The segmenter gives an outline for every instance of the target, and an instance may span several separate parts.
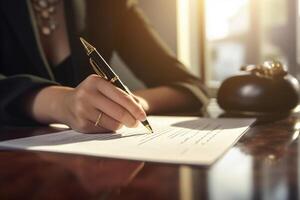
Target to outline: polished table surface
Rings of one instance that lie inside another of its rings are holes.
[[[239,142],[220,159],[210,167],[188,166],[110,159],[96,157],[40,152],[35,152],[1,149],[0,154],[0,199],[188,199],[299,199],[300,161],[300,148],[299,144],[300,118],[296,113],[288,116],[276,119],[272,117],[268,120],[259,121],[243,136]],[[55,130],[51,128],[40,127],[38,128],[0,128],[0,140],[48,133]]]

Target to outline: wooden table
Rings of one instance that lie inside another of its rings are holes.
[[[143,162],[109,159],[75,155],[7,150],[0,150],[0,199],[133,199],[229,199],[299,199],[300,165],[299,156],[300,148],[299,143],[300,119],[296,114],[281,119],[258,123],[239,141],[237,145],[228,152],[217,162],[209,168]],[[46,134],[54,129],[39,127],[41,128],[0,128],[0,140],[31,135]]]

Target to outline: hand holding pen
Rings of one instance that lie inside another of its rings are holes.
[[[122,83],[114,78],[109,79],[100,74],[101,76],[94,74],[89,76],[84,80],[75,88],[64,86],[51,85],[39,88],[33,91],[24,101],[26,110],[25,111],[31,118],[42,124],[60,123],[65,124],[74,130],[84,133],[90,133],[113,132],[118,130],[124,125],[131,128],[136,127],[140,120],[147,128],[147,124],[151,128],[146,119],[146,114],[142,107],[128,91],[125,87],[122,89],[115,83]]]
[[[124,95],[128,102],[132,102],[132,99],[137,105],[137,110],[142,110],[141,106],[137,104],[133,98],[132,94],[129,89],[125,86],[116,74],[111,68],[108,64],[98,52],[95,47],[94,47],[82,38],[80,38],[81,41],[90,59],[90,63],[96,73],[97,74],[115,86],[123,91],[127,95]],[[138,120],[147,128],[149,132],[153,133],[153,131],[148,121],[147,121],[145,112],[143,111],[135,118]],[[97,118],[95,122],[95,126],[102,126],[101,121],[102,118],[104,114],[105,113],[101,111],[100,110]]]

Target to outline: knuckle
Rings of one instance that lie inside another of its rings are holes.
[[[79,90],[78,90],[75,97],[77,101],[81,101],[86,98],[87,94],[86,90],[82,89],[81,89]]]
[[[104,78],[100,77],[97,78],[97,83],[95,82],[92,83],[95,85],[96,89],[97,88],[103,92],[111,92],[111,88],[109,86],[109,82],[107,82]]]
[[[93,75],[89,75],[86,79],[87,82],[93,82],[97,80],[98,78],[99,80],[99,76],[95,75],[97,74],[91,74]]]
[[[84,84],[84,88],[88,88],[89,89],[95,86],[96,82],[102,79],[97,75],[94,74],[89,76],[85,79]]]
[[[116,131],[120,129],[120,127],[121,129],[123,125],[120,123],[117,122],[113,123],[113,124],[111,128],[112,131]]]
[[[89,130],[90,126],[88,122],[84,120],[79,120],[77,124],[77,130],[80,132],[85,133],[89,132]]]
[[[127,103],[131,103],[130,104],[134,103],[134,101],[132,97],[130,95],[126,94],[124,95],[125,97],[125,101],[126,99]]]
[[[98,86],[103,89],[103,88],[107,88],[109,83],[102,78],[100,77],[98,80]]]
[[[139,117],[145,114],[143,112],[142,109],[138,106],[136,106],[133,110],[133,115],[137,117]]]
[[[126,110],[124,109],[120,109],[118,112],[118,117],[120,121],[124,121],[126,119],[128,115]]]
[[[84,116],[85,112],[85,111],[84,107],[82,103],[78,103],[75,107],[75,114],[78,116]]]
[[[134,103],[132,99],[129,95],[125,94],[121,94],[121,98],[124,103],[124,105],[128,106],[132,106]]]

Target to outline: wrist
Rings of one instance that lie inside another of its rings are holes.
[[[64,87],[55,87],[50,89],[53,91],[49,92],[49,95],[53,96],[53,99],[51,103],[50,110],[49,114],[51,115],[50,118],[52,121],[52,123],[59,123],[68,124],[70,116],[71,110],[69,106],[71,105],[70,98],[70,97],[73,93],[74,88]]]
[[[66,101],[67,97],[73,89],[72,88],[57,86],[50,86],[41,89],[33,94],[30,102],[29,111],[30,115],[37,121],[41,123],[47,124],[52,123],[67,123],[68,109]]]

